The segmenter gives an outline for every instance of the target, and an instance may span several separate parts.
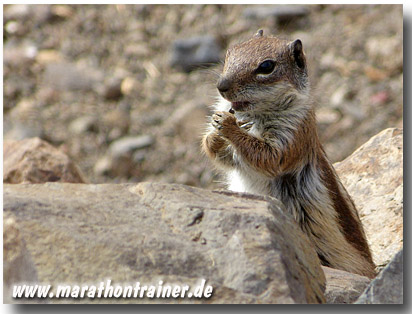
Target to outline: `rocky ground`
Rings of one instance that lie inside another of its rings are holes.
[[[109,277],[119,283],[140,280],[153,283],[163,278],[165,282],[194,284],[206,277],[215,288],[214,298],[201,300],[161,300],[166,302],[237,303],[403,303],[403,97],[403,25],[401,5],[322,5],[300,6],[222,5],[5,5],[4,10],[4,174],[4,299],[11,303],[9,291],[16,282],[75,283],[93,282]],[[223,191],[206,191],[219,186],[219,180],[198,146],[216,94],[215,84],[227,47],[251,36],[258,28],[281,37],[302,39],[308,60],[313,91],[317,100],[318,126],[325,148],[334,163],[341,179],[356,203],[379,274],[374,280],[357,275],[321,266],[314,250],[291,217],[285,214],[279,201],[271,198]],[[85,300],[81,302],[145,302],[149,300]],[[45,302],[78,302],[51,299]],[[150,181],[137,184],[112,184]]]
[[[344,271],[321,266],[314,247],[279,201],[270,197],[219,190],[211,191],[185,185],[146,182],[135,184],[72,184],[83,182],[74,166],[61,152],[37,139],[5,142],[5,178],[19,178],[26,182],[49,181],[51,176],[57,181],[40,184],[4,184],[4,264],[4,298],[6,303],[20,302],[81,303],[270,303],[344,303],[402,304],[403,298],[403,129],[386,129],[373,137],[345,160],[334,165],[357,206],[378,271],[382,269],[374,280]],[[107,277],[114,283],[126,285],[136,281],[157,285],[160,279],[166,284],[195,284],[204,278],[214,287],[213,298],[193,299],[86,298],[58,299],[11,299],[11,291],[14,284],[25,282],[50,284],[97,285]],[[38,164],[46,159],[48,164]]]
[[[107,183],[149,181],[181,183],[206,188],[216,187],[217,178],[208,162],[200,153],[199,140],[216,93],[214,85],[221,66],[217,61],[223,59],[226,47],[249,37],[259,28],[282,37],[302,40],[308,59],[313,89],[318,101],[317,105],[319,128],[326,150],[333,161],[342,160],[372,136],[386,127],[402,127],[403,57],[402,53],[403,27],[402,5],[317,5],[292,7],[236,5],[5,5],[4,10],[4,139],[18,139],[39,136],[71,156],[91,183]],[[180,55],[188,46],[196,47],[196,55]],[[201,67],[192,68],[199,62],[203,63]]]

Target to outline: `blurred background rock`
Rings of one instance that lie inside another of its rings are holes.
[[[3,12],[4,33],[3,78],[4,139],[17,140],[38,136],[70,155],[91,183],[154,181],[180,183],[209,188],[219,187],[219,181],[210,164],[200,151],[200,139],[217,92],[214,86],[228,46],[248,38],[261,28],[268,34],[291,39],[301,38],[306,51],[313,90],[316,98],[319,131],[326,150],[333,162],[342,160],[372,136],[389,127],[402,127],[403,87],[403,18],[401,5],[310,5],[306,6],[218,5],[24,5],[5,5]]]

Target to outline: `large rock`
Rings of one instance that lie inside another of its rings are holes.
[[[334,165],[343,183],[352,197],[356,205],[368,239],[376,265],[381,267],[387,264],[391,259],[403,246],[403,129],[387,129],[373,137],[343,161]]]
[[[368,285],[370,283],[370,279],[366,277],[340,270],[322,266],[322,268],[324,271],[326,279],[326,285],[325,296],[327,304],[350,304],[356,301]]]
[[[185,303],[320,303],[325,301],[323,293],[325,278],[312,245],[291,218],[282,211],[282,205],[273,198],[219,191],[210,191],[178,185],[146,183],[137,184],[83,185],[59,183],[48,183],[32,185],[4,185],[4,210],[15,215],[36,265],[40,281],[54,285],[59,283],[86,284],[97,284],[111,278],[113,285],[138,282],[157,285],[160,279],[165,283],[194,285],[204,278],[214,288],[212,298],[194,299],[183,298],[175,299],[60,299],[60,302]]]
[[[3,148],[3,183],[26,183],[59,182],[84,183],[85,179],[79,168],[71,161],[69,157],[59,150],[46,142],[38,138],[32,138],[19,141],[9,140],[4,141]]]
[[[392,260],[371,283],[368,287],[355,303],[360,304],[403,304],[403,249],[399,252],[398,252]]]

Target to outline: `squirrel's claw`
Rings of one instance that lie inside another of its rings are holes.
[[[238,123],[239,127],[242,128],[246,130],[250,130],[251,128],[254,124],[254,122],[253,121],[245,122],[241,121],[239,122]]]

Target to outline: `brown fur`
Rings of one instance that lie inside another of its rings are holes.
[[[355,208],[355,205],[343,185],[339,184],[339,180],[332,166],[328,161],[324,152],[318,156],[320,156],[320,161],[323,172],[323,179],[328,189],[329,195],[338,214],[339,223],[346,239],[372,264],[373,263],[369,247],[362,227],[360,221],[357,211],[351,211],[350,208]],[[342,189],[344,190],[338,194],[333,191],[339,191]]]

